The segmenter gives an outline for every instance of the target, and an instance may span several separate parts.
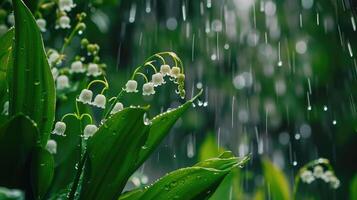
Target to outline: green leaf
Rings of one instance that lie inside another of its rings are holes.
[[[14,115],[17,113],[23,113],[28,116],[36,122],[40,131],[39,139],[42,145],[45,146],[49,137],[53,125],[55,110],[55,93],[54,82],[44,49],[41,35],[34,18],[29,10],[21,0],[13,0],[13,5],[15,17],[15,43],[13,51],[14,53],[14,62],[11,70],[10,85],[9,89],[10,93],[10,115]]]
[[[224,149],[218,147],[217,142],[212,134],[208,134],[210,135],[207,135],[200,149],[199,154],[199,160],[203,161],[204,160],[215,157],[224,152]]]
[[[41,147],[37,147],[33,152],[33,156],[31,162],[31,179],[32,191],[35,198],[36,199],[42,199],[48,190],[52,181],[54,172],[54,160],[52,154],[51,154],[45,149]]]
[[[56,193],[60,190],[67,188],[70,183],[73,182],[75,176],[77,172],[76,167],[80,161],[81,157],[81,147],[82,139],[81,135],[84,129],[82,126],[80,119],[73,115],[69,115],[64,118],[63,122],[66,124],[66,128],[65,137],[63,136],[53,135],[52,137],[57,143],[57,152],[54,156],[55,160],[55,175],[52,186],[51,191]]]
[[[350,198],[351,200],[353,199],[357,199],[357,174],[355,174],[350,184]]]
[[[284,174],[277,166],[267,159],[263,159],[262,163],[263,167],[263,172],[265,180],[269,186],[271,197],[272,199],[277,200],[287,200],[291,199],[289,184]]]
[[[24,0],[24,2],[29,9],[30,9],[32,13],[35,13],[37,11],[39,2],[41,1],[39,0]]]
[[[169,132],[176,122],[185,112],[187,110],[191,107],[193,102],[202,94],[202,89],[196,96],[189,101],[175,109],[169,111],[161,114],[152,119],[150,127],[149,135],[144,147],[141,151],[137,163],[137,167],[139,167],[150,155],[160,143]]]
[[[1,163],[0,168],[0,185],[5,186],[12,188],[17,188],[24,189],[28,178],[27,168],[29,165],[31,158],[32,151],[36,144],[36,140],[38,132],[36,126],[32,120],[27,117],[23,115],[19,115],[14,117],[0,127],[0,157],[2,161],[7,161]]]
[[[170,173],[159,180],[157,182],[141,191],[137,191],[129,195],[124,195],[124,198],[120,198],[120,200],[124,199],[129,200],[137,199],[144,200],[161,200],[174,199],[181,200],[202,199],[206,199],[211,195],[227,174],[229,174],[233,168],[239,165],[243,165],[249,158],[245,158],[239,159],[235,157],[227,157],[231,153],[225,154],[217,158],[210,159],[197,164],[192,167],[180,169]]]
[[[83,182],[80,199],[90,200],[93,199],[113,199],[118,198],[132,172],[136,169],[136,163],[139,153],[147,138],[148,130],[148,126],[144,125],[143,119],[146,110],[142,108],[127,108],[109,118],[99,129],[93,137],[89,139],[87,149],[87,159],[85,164]]]
[[[14,35],[14,29],[10,29],[6,34],[1,37],[0,38],[0,85],[0,101],[4,99],[1,99],[5,96],[7,88],[7,79],[6,75],[8,70],[8,66],[10,65],[11,59],[12,46]]]

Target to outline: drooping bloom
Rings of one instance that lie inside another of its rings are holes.
[[[14,13],[10,13],[7,18],[8,23],[13,26],[15,25],[15,18]]]
[[[60,58],[60,54],[55,50],[51,49],[48,54],[48,62],[51,64],[57,64],[59,62]]]
[[[122,110],[123,110],[124,107],[122,103],[121,102],[117,102],[114,106],[111,112],[110,113],[110,114],[114,114]]]
[[[126,84],[126,86],[125,91],[129,93],[134,92],[138,92],[137,87],[137,82],[134,80],[129,80]]]
[[[87,89],[83,89],[80,94],[78,99],[76,100],[85,104],[91,104],[92,99],[93,95],[93,92],[92,91]]]
[[[4,24],[0,24],[0,36],[4,35],[8,30],[8,27]]]
[[[96,106],[100,108],[103,108],[104,110],[106,103],[106,97],[104,95],[100,94],[99,94],[94,98],[94,102],[93,100],[92,105]]]
[[[41,19],[37,19],[36,22],[41,32],[46,32],[46,27],[47,23],[45,19],[39,18]]]
[[[65,75],[61,75],[57,77],[56,81],[57,89],[61,90],[67,88],[69,88],[70,87],[69,82],[69,78]]]
[[[71,72],[74,73],[82,73],[86,70],[83,68],[83,63],[80,61],[76,61],[72,63],[71,66]]]
[[[315,180],[315,179],[311,171],[310,170],[306,170],[302,172],[300,176],[302,181],[309,184]]]
[[[336,177],[334,176],[330,178],[330,184],[333,189],[337,189],[340,185],[340,180]]]
[[[48,140],[46,145],[46,149],[52,154],[56,154],[57,152],[57,144],[55,140]]]
[[[96,77],[102,74],[101,73],[99,66],[97,65],[99,64],[91,63],[88,65],[88,70],[87,74],[88,76],[92,76]]]
[[[73,8],[75,7],[75,3],[74,5],[73,0],[59,0],[58,5],[60,10],[63,11],[70,12],[72,9]]]
[[[147,84],[146,82],[143,86],[143,95],[150,95],[155,94],[154,85],[153,83],[149,82]]]
[[[327,183],[330,182],[331,178],[335,177],[334,173],[331,171],[326,171],[322,176],[321,178]]]
[[[66,130],[66,124],[64,122],[58,121],[60,122],[56,122],[54,130],[53,129],[52,134],[60,135],[64,136],[66,134],[64,134]]]
[[[314,167],[313,174],[316,178],[321,178],[323,176],[324,172],[323,167],[319,165],[318,165]]]
[[[58,27],[62,29],[68,29],[72,26],[70,26],[70,22],[71,22],[69,17],[65,15],[63,16],[61,16],[58,21]]]
[[[51,70],[52,75],[54,80],[56,80],[59,74],[59,72],[57,68],[55,67],[54,66]]]
[[[172,68],[170,72],[170,76],[176,78],[180,73],[180,68],[175,66],[175,67]]]
[[[160,73],[164,74],[162,75],[164,76],[169,75],[171,70],[169,65],[165,64],[163,65],[161,65],[160,69]]]
[[[96,125],[90,124],[86,126],[84,130],[84,138],[87,139],[90,137],[91,137],[95,134],[98,129],[98,127]]]
[[[159,86],[165,83],[163,77],[164,76],[160,73],[155,73],[157,74],[153,74],[152,77],[152,83],[153,83],[155,87]]]

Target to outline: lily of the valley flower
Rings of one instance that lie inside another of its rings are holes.
[[[324,174],[323,167],[319,165],[318,165],[314,167],[313,171],[313,175],[317,178],[321,178],[323,175]]]
[[[60,10],[63,11],[70,12],[72,9],[73,8],[75,7],[75,3],[74,5],[73,0],[59,0],[58,5]]]
[[[126,84],[126,86],[125,91],[129,93],[134,92],[138,92],[137,87],[137,82],[134,80],[129,80]]]
[[[153,74],[152,77],[152,83],[153,83],[155,87],[159,86],[165,83],[163,77],[162,73],[155,73],[157,74]]]
[[[170,72],[170,76],[176,78],[180,73],[180,68],[175,66],[175,67],[172,68]]]
[[[88,76],[92,76],[96,77],[102,74],[101,73],[99,66],[97,65],[99,64],[91,63],[88,65],[88,70],[87,74]]]
[[[55,67],[51,69],[51,72],[54,80],[57,79],[57,78],[59,74],[59,72],[57,68]]]
[[[110,113],[110,114],[114,114],[122,110],[123,110],[124,107],[122,103],[121,102],[117,102],[114,106],[111,112]]]
[[[46,24],[47,24],[46,20],[41,18],[42,19],[37,19],[36,22],[41,32],[46,32]]]
[[[162,75],[164,76],[169,75],[171,70],[169,65],[165,64],[163,65],[161,65],[160,69],[160,73],[164,74]]]
[[[72,26],[70,26],[70,22],[71,22],[69,17],[65,15],[63,16],[61,16],[58,21],[58,27],[62,29],[68,29]]]
[[[61,90],[67,88],[69,88],[70,87],[69,82],[69,78],[65,75],[61,75],[57,77],[56,81],[57,89]]]
[[[78,99],[76,100],[85,104],[91,104],[92,99],[93,95],[93,92],[92,91],[87,89],[83,89],[80,94]]]
[[[149,82],[147,84],[146,82],[143,86],[143,95],[150,95],[155,94],[154,85],[153,83]]]
[[[52,134],[64,136],[66,134],[64,134],[66,130],[66,124],[64,122],[58,121],[60,122],[56,122],[54,130],[53,129]]]
[[[99,128],[95,125],[90,124],[86,126],[84,130],[84,138],[87,139],[90,137],[91,137],[95,134],[98,129]]]
[[[106,103],[106,97],[104,95],[100,94],[98,94],[94,99],[93,103],[91,104],[100,108],[103,108],[104,110]]]
[[[83,63],[80,61],[76,61],[72,63],[71,66],[71,72],[74,73],[82,73],[86,70],[83,68]]]
[[[60,58],[60,54],[55,50],[52,50],[52,48],[49,52],[48,58],[48,62],[51,64],[57,64],[59,62]]]
[[[0,36],[4,35],[8,30],[8,27],[4,24],[0,24]]]
[[[57,152],[57,144],[55,140],[48,140],[46,145],[46,149],[52,154],[56,154]]]
[[[315,180],[315,179],[311,171],[310,170],[306,170],[302,172],[300,176],[302,181],[309,184]]]
[[[12,26],[15,25],[15,18],[14,13],[10,13],[7,18],[8,23],[12,25]]]

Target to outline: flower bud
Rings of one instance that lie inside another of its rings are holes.
[[[185,77],[185,75],[181,73],[177,76],[177,79],[178,83],[181,83],[179,84],[184,83]]]
[[[81,46],[84,47],[88,47],[86,46],[90,43],[89,42],[87,38],[83,38],[81,41]]]
[[[80,23],[77,25],[78,31],[84,31],[86,29],[86,25],[84,23]]]
[[[176,78],[180,73],[180,68],[178,67],[173,67],[170,72],[170,76]]]
[[[56,154],[57,152],[57,144],[55,140],[48,140],[46,145],[46,149],[52,154]]]

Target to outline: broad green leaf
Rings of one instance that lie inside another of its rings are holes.
[[[35,13],[37,11],[40,0],[24,0],[24,2],[29,9],[30,9],[32,13]]]
[[[199,160],[203,161],[204,160],[215,157],[224,152],[224,149],[218,147],[217,142],[212,134],[208,134],[205,139],[200,149],[199,154]]]
[[[42,199],[48,190],[52,181],[54,172],[54,160],[52,154],[51,154],[45,149],[41,147],[36,147],[33,152],[33,156],[31,162],[31,183],[33,196],[37,199]]]
[[[239,168],[235,168],[227,175],[219,186],[214,193],[209,199],[211,200],[234,199],[241,199],[243,198],[242,183],[243,183],[242,174],[241,170]]]
[[[51,192],[57,193],[60,190],[67,188],[70,183],[73,182],[75,176],[77,172],[77,166],[80,161],[81,157],[81,149],[82,139],[81,135],[84,129],[82,126],[80,119],[73,115],[69,115],[64,118],[63,122],[66,124],[66,130],[65,135],[67,136],[52,135],[52,137],[57,143],[57,152],[54,156],[55,160],[55,174],[53,182],[51,189]]]
[[[1,37],[0,38],[0,85],[0,101],[4,99],[1,99],[5,96],[7,88],[7,79],[6,75],[8,70],[9,63],[11,59],[11,52],[14,35],[14,29],[10,29],[6,34]]]
[[[357,199],[357,174],[355,174],[350,184],[350,198],[351,200],[353,199]]]
[[[27,181],[29,177],[28,176],[27,169],[30,163],[33,148],[35,147],[38,130],[36,126],[32,120],[27,117],[23,115],[19,115],[14,117],[0,127],[0,157],[2,161],[6,161],[1,163],[0,168],[0,186],[6,186],[12,188],[17,188],[24,189]]]
[[[291,199],[289,184],[284,174],[277,166],[267,159],[263,159],[262,163],[263,167],[263,171],[264,177],[266,182],[269,186],[271,197],[272,199],[277,200],[287,200]]]
[[[144,125],[144,114],[146,110],[142,108],[127,108],[109,118],[99,129],[93,137],[88,140],[87,151],[87,159],[85,164],[83,182],[80,198],[84,200],[99,199],[113,199],[118,198],[132,172],[136,169],[135,161],[137,160],[139,153],[147,138],[148,130],[148,126]]]
[[[187,110],[191,107],[193,102],[202,94],[202,90],[196,96],[182,105],[177,108],[161,114],[152,119],[149,132],[149,135],[144,147],[144,148],[141,149],[140,155],[137,162],[137,167],[139,167],[150,155],[160,143],[169,132],[176,122],[185,112]]]
[[[241,159],[234,157],[225,157],[232,154],[226,154],[217,158],[210,159],[197,164],[192,167],[180,169],[170,173],[159,180],[157,182],[141,191],[138,191],[130,195],[124,196],[124,199],[130,200],[134,199],[147,200],[160,200],[175,199],[180,200],[203,199],[207,199],[211,195],[227,174],[229,174],[233,168],[239,165],[243,165],[248,160],[247,158]]]
[[[21,190],[14,189],[10,189],[2,187],[0,187],[0,200],[23,200],[25,199],[24,194]]]
[[[35,20],[30,11],[21,0],[13,0],[13,5],[15,17],[15,44],[13,50],[14,62],[12,67],[9,87],[10,95],[10,115],[14,115],[17,113],[23,113],[28,116],[37,123],[40,133],[39,139],[42,145],[45,146],[51,131],[54,119],[55,109],[55,93],[54,82],[47,59],[44,48],[41,35]]]

